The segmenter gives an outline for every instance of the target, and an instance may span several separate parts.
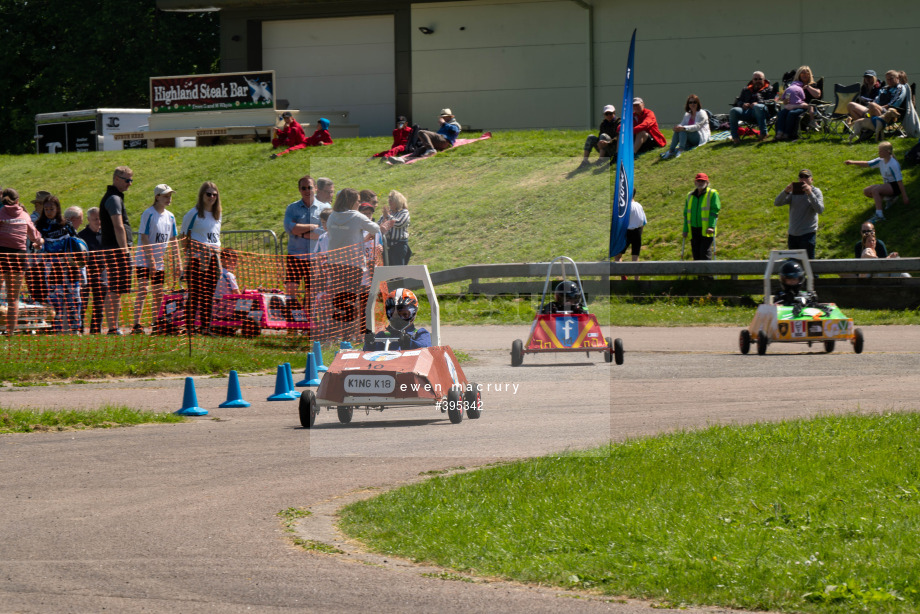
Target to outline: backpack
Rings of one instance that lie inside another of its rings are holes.
[[[904,162],[905,166],[912,166],[920,164],[920,142],[919,142],[911,148],[904,156]]]
[[[708,122],[710,127],[711,132],[717,132],[722,130],[722,124],[727,123],[728,119],[727,116],[724,120],[720,117],[717,117],[713,112],[707,109],[703,109],[707,114],[708,118]]]

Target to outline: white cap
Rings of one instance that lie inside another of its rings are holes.
[[[606,105],[603,110],[604,115],[605,114],[609,112],[614,113],[615,113],[616,110],[614,105]]]
[[[158,184],[154,189],[154,193],[155,197],[164,194],[172,193],[176,192],[172,188],[165,184]]]

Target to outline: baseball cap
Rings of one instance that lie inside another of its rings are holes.
[[[616,110],[614,105],[606,105],[603,110],[604,115],[605,114],[609,112],[614,114]]]
[[[864,74],[864,76],[868,76],[877,77],[877,73],[873,70],[869,69]]]
[[[696,180],[709,181],[709,178],[707,174],[701,172],[696,174],[695,179]]]
[[[632,104],[635,105],[637,104],[644,105],[644,103],[643,99],[639,97],[635,97],[633,100]]]
[[[798,172],[799,177],[811,177],[813,176],[811,171],[807,169],[803,169]]]
[[[154,193],[155,197],[161,195],[176,192],[172,188],[165,184],[158,184],[154,189]]]

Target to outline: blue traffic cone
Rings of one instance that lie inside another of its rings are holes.
[[[292,400],[290,393],[291,389],[288,383],[288,376],[284,364],[277,366],[275,393],[267,398],[268,401],[283,401]]]
[[[313,354],[315,359],[316,369],[318,373],[320,373],[328,371],[328,367],[324,366],[321,345],[318,340],[314,340],[313,345]]]
[[[189,416],[200,416],[209,414],[207,410],[198,406],[198,402],[193,379],[192,377],[186,377],[183,399],[183,404],[182,408],[174,413],[178,415]]]
[[[307,357],[307,362],[305,370],[305,376],[303,380],[297,382],[296,386],[301,387],[319,386],[320,382],[317,371],[314,354],[308,352]]]
[[[350,349],[354,349],[349,341],[343,341],[341,342],[340,343],[340,349],[343,350]]]
[[[249,407],[252,405],[243,399],[237,371],[232,369],[229,373],[229,378],[227,400],[218,406],[221,408],[242,408]]]
[[[288,395],[292,400],[296,400],[300,398],[301,393],[295,390],[295,389],[291,366],[289,362],[285,362],[284,365],[287,379],[288,391]]]

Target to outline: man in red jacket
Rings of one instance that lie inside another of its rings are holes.
[[[633,122],[634,154],[637,155],[658,147],[665,147],[666,141],[659,128],[657,120],[653,111],[645,108],[644,102],[641,98],[637,97],[633,99]]]

